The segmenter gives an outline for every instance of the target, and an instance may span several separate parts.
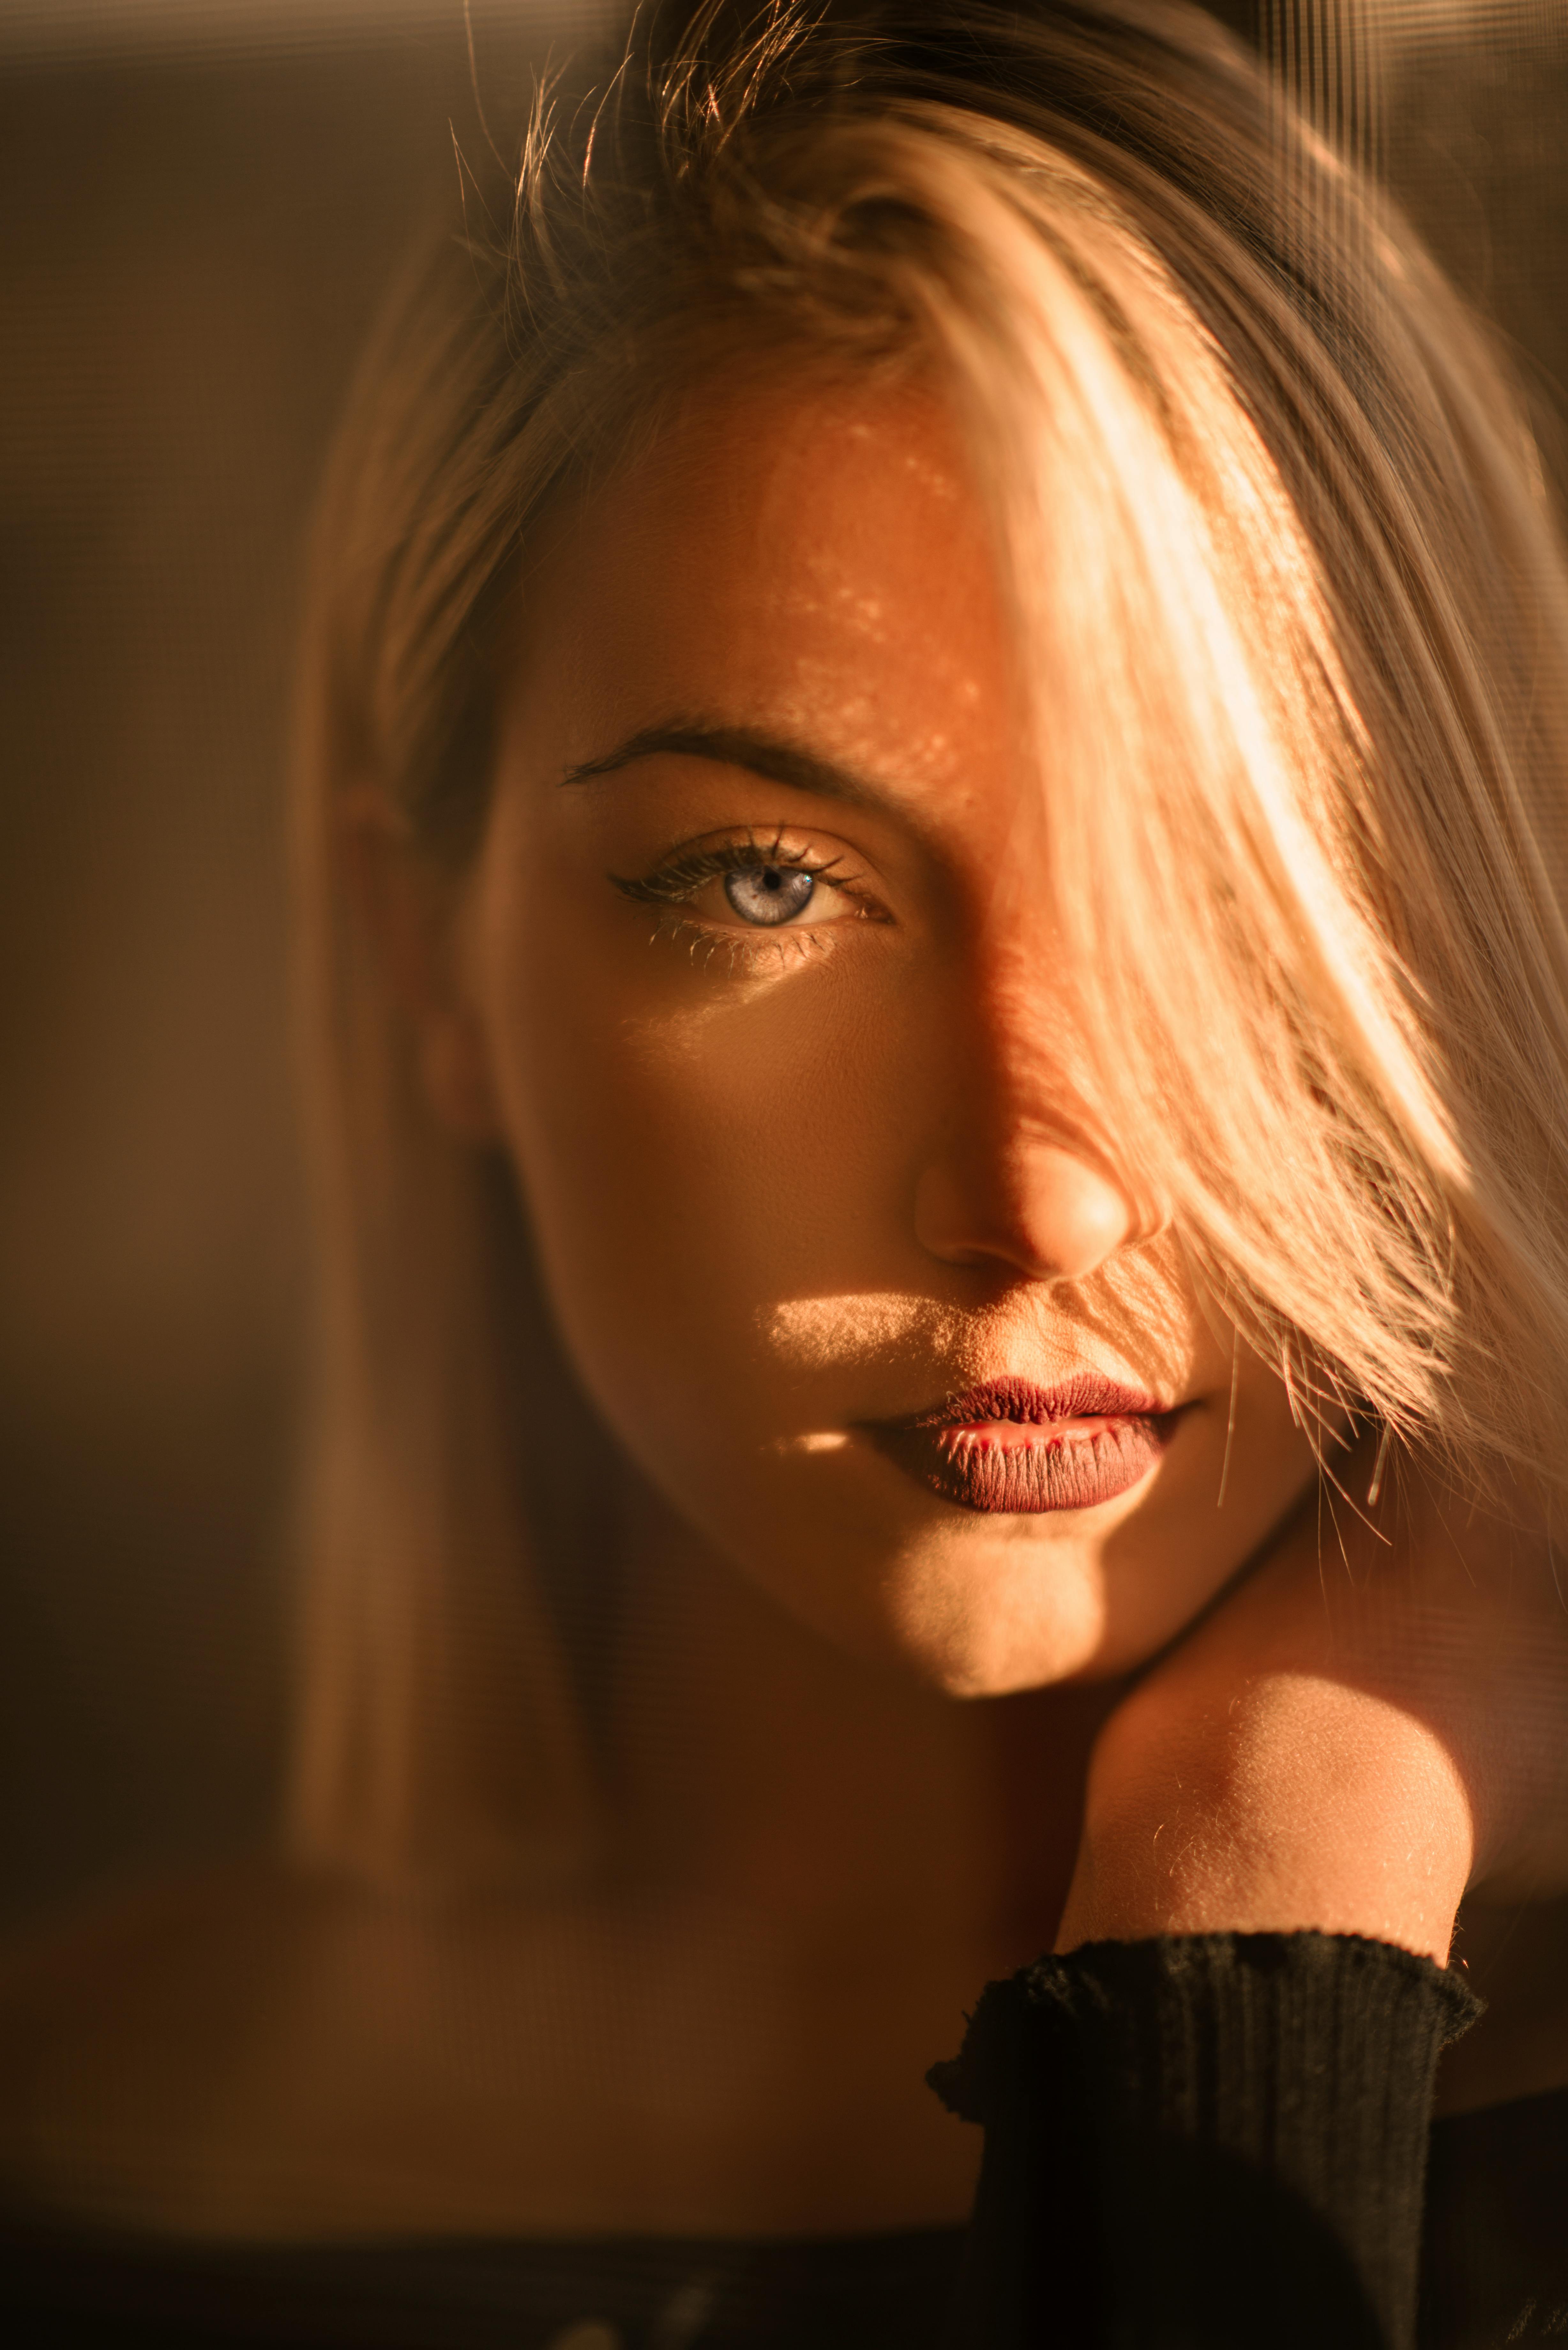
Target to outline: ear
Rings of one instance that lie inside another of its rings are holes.
[[[410,1024],[424,1097],[439,1122],[461,1140],[493,1142],[502,1130],[484,1025],[466,980],[461,949],[464,887],[416,844],[407,822],[378,785],[355,785],[340,796],[337,819],[339,868],[396,1001]]]

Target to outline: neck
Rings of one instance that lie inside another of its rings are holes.
[[[645,1886],[743,1908],[785,1933],[838,1939],[860,1923],[877,1939],[950,1930],[993,1968],[1020,1963],[1051,1945],[1075,1851],[1087,1747],[1113,1692],[1075,1689],[981,1700],[952,1699],[881,1665],[844,1655],[799,1625],[649,1495],[639,1494],[631,1510],[617,1697],[618,1755],[628,1868]]]

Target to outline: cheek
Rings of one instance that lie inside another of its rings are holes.
[[[684,966],[668,941],[588,953],[552,934],[549,920],[512,920],[502,930],[510,945],[493,962],[486,1020],[505,1131],[528,1204],[552,1304],[582,1376],[611,1423],[650,1468],[670,1453],[693,1451],[711,1476],[718,1451],[766,1441],[781,1409],[756,1333],[781,1299],[863,1289],[885,1277],[898,1251],[900,1149],[878,1020],[826,962],[760,983],[733,983]]]
[[[1232,1459],[1224,1471],[1231,1348],[1195,1366],[1196,1316],[1173,1265],[1130,1265],[1084,1305],[1084,1328],[1064,1304],[1056,1340],[1116,1346],[1142,1371],[1168,1351],[1173,1387],[1207,1397],[1146,1500],[1114,1525],[948,1520],[878,1461],[792,1443],[873,1398],[836,1359],[855,1355],[839,1319],[845,1300],[930,1298],[934,1270],[914,1238],[914,1180],[950,1081],[940,1001],[910,973],[860,959],[855,943],[770,980],[732,982],[595,914],[580,890],[509,883],[485,910],[478,991],[506,1137],[528,1205],[552,1306],[578,1372],[608,1426],[677,1506],[805,1621],[862,1652],[902,1657],[949,1687],[974,1693],[1137,1665],[1174,1635],[1266,1534],[1311,1470],[1277,1380],[1242,1358]],[[825,1317],[824,1347],[795,1357],[766,1334],[800,1318]]]

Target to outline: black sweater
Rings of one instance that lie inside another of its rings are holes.
[[[934,2069],[939,2094],[987,2131],[972,2226],[808,2243],[620,2239],[568,2242],[439,2242],[260,2248],[119,2239],[14,2221],[0,2232],[0,2339],[23,2350],[235,2350],[242,2344],[310,2350],[1482,2350],[1568,2338],[1568,2089],[1428,2126],[1437,2051],[1476,2011],[1459,1979],[1390,1946],[1343,1937],[1212,1936],[1087,1948],[986,1990],[958,2060]]]
[[[985,2124],[986,2142],[956,2338],[968,2350],[1018,2350],[1058,2341],[1116,2350],[1411,2350],[1415,2334],[1431,2101],[1438,2054],[1480,2011],[1460,1978],[1397,1947],[1358,1938],[1302,1933],[1205,1936],[1085,1946],[987,1988],[956,2062],[934,2068],[931,2084],[957,2113]]]

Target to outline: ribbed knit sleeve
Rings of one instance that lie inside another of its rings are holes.
[[[1427,2145],[1437,2055],[1480,2011],[1460,1978],[1400,1948],[1360,1938],[1300,1933],[1215,1935],[1084,1946],[986,1988],[956,2061],[932,2068],[931,2085],[956,2114],[984,2124],[986,2137],[957,2337],[962,2350],[1402,2350],[1412,2343]]]

